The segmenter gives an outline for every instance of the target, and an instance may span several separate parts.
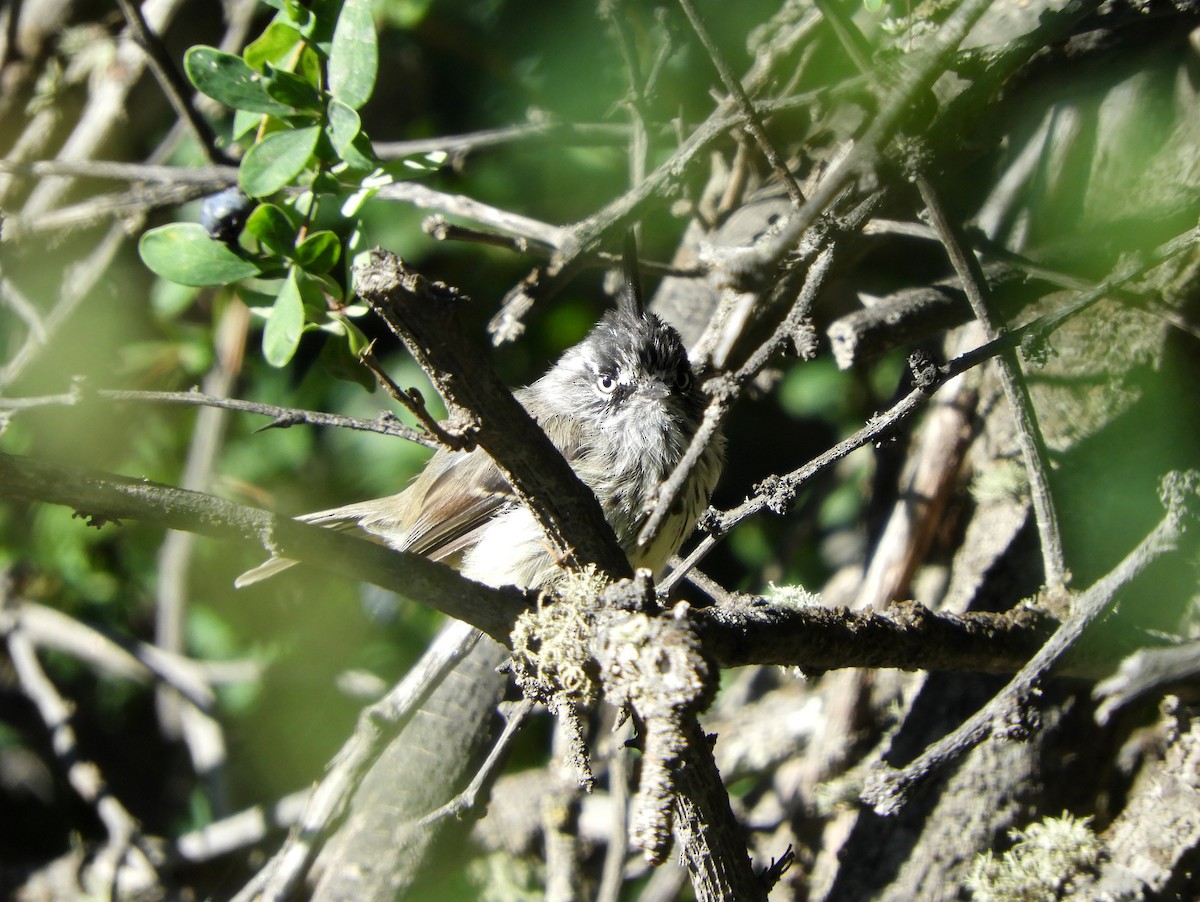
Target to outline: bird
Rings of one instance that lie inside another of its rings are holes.
[[[678,331],[645,308],[638,271],[636,243],[630,235],[624,249],[624,279],[615,307],[606,312],[582,341],[564,352],[540,379],[513,393],[596,497],[632,567],[660,574],[706,509],[724,463],[724,438],[717,433],[707,444],[655,537],[646,545],[638,542],[663,482],[683,459],[703,417],[706,398]],[[452,799],[482,757],[507,678],[497,672],[508,658],[507,648],[466,624],[453,620],[446,624],[425,654],[429,660],[451,648],[459,661],[431,688],[421,708],[390,743],[348,802],[349,815],[322,854],[323,872],[317,887],[319,897],[390,898],[406,889],[435,835],[419,819]],[[451,563],[466,577],[492,586],[513,585],[530,590],[550,588],[563,572],[532,513],[524,506],[484,450],[438,450],[410,485],[399,493],[300,516],[301,521],[354,531],[393,548]],[[236,584],[244,587],[290,566],[295,562],[276,557],[240,576]],[[425,658],[411,672],[422,673]]]
[[[644,307],[634,244],[626,243],[624,284],[617,302],[580,343],[566,351],[538,381],[513,393],[596,497],[632,567],[659,574],[692,530],[706,506],[722,469],[724,441],[719,434],[704,450],[660,531],[648,546],[637,540],[653,508],[659,486],[683,458],[704,414],[705,400],[679,332]],[[397,494],[303,515],[296,519],[311,524],[354,529],[393,548],[453,563],[465,577],[493,586],[512,585],[528,589],[545,588],[560,572],[533,514],[518,499],[493,461],[483,452],[442,449],[437,451],[411,485]],[[293,565],[291,559],[274,558],[238,577],[237,587],[247,586]]]

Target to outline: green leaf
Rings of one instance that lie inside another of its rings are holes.
[[[312,46],[306,43],[300,55],[299,62],[295,68],[296,72],[307,80],[311,85],[322,85],[325,77],[323,59]]]
[[[297,110],[319,113],[322,105],[320,94],[315,87],[302,77],[280,69],[276,69],[267,64],[265,85],[268,93],[272,98]]]
[[[336,155],[351,168],[370,171],[377,166],[377,160],[369,141],[361,131],[361,122],[357,113],[346,104],[334,98],[330,102],[328,106],[326,131]]]
[[[251,69],[262,72],[266,64],[278,65],[294,53],[296,47],[302,40],[300,33],[295,27],[278,16],[263,32],[259,37],[245,47],[243,51],[243,59]]]
[[[334,267],[340,258],[340,242],[336,234],[326,229],[312,233],[294,250],[293,258],[306,272],[325,273]]]
[[[194,46],[186,53],[184,59],[185,69],[190,80],[199,91],[233,109],[276,115],[285,115],[291,112],[290,108],[271,98],[266,89],[262,75],[255,71],[240,57],[206,46]]]
[[[239,109],[235,111],[231,127],[230,139],[236,142],[259,127],[264,120],[262,114]]]
[[[260,204],[251,214],[246,222],[245,229],[269,252],[278,256],[290,256],[295,247],[296,228],[283,209],[275,204]]]
[[[333,95],[353,109],[358,109],[365,103],[372,93],[376,78],[378,59],[377,38],[369,0],[345,0],[334,32],[328,68],[330,90]]]
[[[347,338],[340,337],[326,341],[321,350],[320,359],[323,366],[328,373],[338,379],[360,385],[368,392],[372,392],[376,387],[375,380],[370,371],[361,363],[354,348],[355,338],[347,331]],[[352,330],[361,336],[357,329]],[[335,331],[332,327],[327,331]]]
[[[327,106],[327,133],[336,152],[341,156],[345,148],[349,147],[361,129],[361,121],[356,111],[340,100],[333,98]]]
[[[299,288],[297,270],[291,269],[275,301],[263,333],[262,346],[264,357],[270,366],[283,367],[292,359],[298,346],[305,320],[304,307]]]
[[[329,308],[330,299],[339,304],[344,300],[344,288],[327,274],[320,273],[304,272],[301,279],[301,290],[306,306],[319,316],[325,315]]]
[[[209,237],[205,229],[199,223],[172,223],[146,232],[139,241],[139,252],[146,266],[161,277],[180,284],[192,286],[224,285],[258,275],[261,269],[255,262],[241,257],[226,245]]]
[[[328,59],[331,53],[333,36],[343,5],[343,0],[308,0],[310,18],[301,29],[302,33],[324,58]]]
[[[306,8],[297,0],[262,0],[265,4],[284,13],[295,22],[300,23],[306,23],[309,19],[310,14]]]
[[[342,314],[334,312],[330,314],[333,319],[341,325],[345,332],[349,349],[356,357],[364,352],[370,346],[370,340],[352,321]]]
[[[250,148],[241,162],[239,170],[239,184],[245,194],[251,197],[260,197],[274,193],[292,181],[304,169],[313,153],[321,130],[317,125],[275,132]]]

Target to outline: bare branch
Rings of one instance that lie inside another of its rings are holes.
[[[1040,650],[993,699],[957,729],[925,750],[913,763],[899,770],[882,765],[870,779],[862,794],[863,800],[881,814],[895,813],[918,783],[990,735],[1003,732],[1017,710],[1047,677],[1088,628],[1116,602],[1120,591],[1156,559],[1176,549],[1184,532],[1197,513],[1200,490],[1200,473],[1191,471],[1185,474],[1171,473],[1163,481],[1161,493],[1167,512],[1156,528],[1111,571],[1073,601],[1071,615]]]
[[[1053,592],[1063,587],[1067,578],[1060,527],[1049,483],[1049,463],[1045,442],[1015,353],[1010,350],[997,358],[1002,388],[1017,424],[1017,433],[1029,482],[1031,499],[1040,534],[1044,575],[1047,585]],[[931,182],[923,174],[917,173],[915,180],[936,231],[960,279],[974,315],[981,325],[988,342],[1000,336],[1001,329],[989,308],[986,279],[977,258],[966,250],[958,228],[950,221]]]
[[[524,593],[513,588],[493,589],[463,578],[449,568],[418,555],[398,552],[365,540],[210,496],[133,479],[58,465],[0,453],[0,497],[35,502],[67,505],[88,517],[94,524],[131,519],[214,537],[261,544],[283,557],[317,564],[348,579],[371,582],[474,625],[504,643],[514,620],[527,603]]]
[[[91,398],[112,402],[161,403],[172,405],[208,407],[238,411],[271,417],[274,421],[264,428],[287,428],[298,425],[339,427],[402,438],[432,448],[441,447],[435,439],[402,423],[391,412],[384,412],[374,420],[213,396],[195,389],[185,392],[166,392],[100,389],[92,391],[82,387],[63,394],[22,398],[0,398],[0,410],[17,411],[52,406],[75,406]]]
[[[146,53],[151,68],[161,88],[181,120],[187,123],[201,149],[211,164],[229,164],[230,158],[218,146],[216,134],[209,125],[199,114],[190,100],[192,92],[164,48],[161,41],[148,25],[138,5],[128,0],[116,0],[127,22],[135,40]]]
[[[718,72],[724,85],[734,99],[745,121],[745,127],[755,139],[779,180],[785,187],[794,207],[800,207],[804,202],[804,195],[794,177],[768,135],[741,82],[733,73],[708,31],[691,0],[679,0],[680,5]]]
[[[371,264],[358,273],[359,294],[375,308],[422,366],[444,398],[454,420],[478,423],[478,442],[495,461],[511,485],[539,520],[558,559],[577,570],[591,562],[616,578],[629,574],[629,565],[593,494],[583,485],[554,446],[487,364],[486,356],[472,350],[454,311],[459,296],[443,285],[431,283],[406,268],[392,253],[376,250]]]
[[[6,641],[10,659],[23,692],[35,706],[49,733],[53,750],[60,761],[68,781],[79,797],[95,811],[107,834],[106,846],[100,858],[103,866],[91,869],[93,879],[117,888],[122,879],[131,879],[124,873],[126,864],[133,866],[144,881],[146,871],[152,871],[155,865],[137,849],[144,843],[137,821],[110,789],[98,766],[86,758],[79,747],[75,731],[71,724],[72,706],[64,700],[39,663],[31,640],[24,632],[19,618],[12,615],[8,585],[4,586],[0,612],[0,630]]]

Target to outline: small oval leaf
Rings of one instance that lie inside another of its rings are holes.
[[[211,238],[199,223],[173,223],[150,230],[140,238],[139,252],[147,267],[161,277],[180,284],[192,286],[224,285],[260,274],[260,268],[256,263],[240,256],[224,243]]]
[[[298,346],[304,324],[304,308],[298,284],[296,271],[291,269],[275,301],[263,332],[262,347],[265,360],[273,367],[283,367],[292,359]]]
[[[375,84],[378,61],[377,39],[370,0],[345,0],[334,31],[328,67],[329,87],[332,94],[353,109],[358,109],[369,99]]]
[[[285,115],[291,112],[290,108],[281,104],[270,97],[263,82],[263,77],[246,64],[242,58],[208,46],[194,46],[185,54],[184,63],[188,78],[199,91],[230,108],[264,114]]]
[[[264,249],[277,256],[289,256],[295,245],[296,228],[282,208],[273,204],[260,204],[251,214],[245,223],[245,230],[257,240]]]
[[[304,78],[281,69],[276,69],[267,64],[265,86],[268,94],[274,99],[299,111],[319,113],[321,109],[321,97],[317,89]]]
[[[239,170],[239,184],[245,194],[252,197],[260,197],[274,193],[292,181],[305,167],[313,153],[320,131],[317,125],[272,133],[249,149],[241,163]]]
[[[262,71],[265,63],[277,65],[293,53],[302,40],[301,35],[293,26],[278,16],[275,21],[269,24],[260,36],[244,48],[243,57],[248,66],[258,71]]]
[[[309,235],[294,251],[293,258],[304,270],[313,273],[325,273],[331,270],[339,260],[341,248],[339,239],[332,231],[322,230]]]
[[[326,133],[335,152],[340,159],[353,169],[371,171],[379,164],[368,138],[361,130],[361,122],[357,112],[335,98],[328,103]]]
[[[346,148],[350,146],[361,130],[361,121],[356,111],[340,100],[333,98],[327,106],[327,133],[336,152],[341,156]]]

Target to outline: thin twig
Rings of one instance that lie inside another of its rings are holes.
[[[629,89],[627,100],[631,123],[628,158],[630,186],[637,185],[645,178],[649,148],[648,123],[649,117],[647,83],[642,77],[634,38],[631,31],[631,24],[627,11],[617,3],[608,2],[600,4],[600,14],[608,20],[613,31],[626,73]]]
[[[594,145],[623,144],[628,138],[628,126],[612,123],[570,123],[549,121],[527,123],[461,134],[399,141],[374,143],[373,148],[380,159],[387,160],[440,151],[455,153],[467,152],[532,139],[542,139],[581,146]]]
[[[794,207],[799,207],[806,201],[799,185],[765,130],[762,123],[741,82],[733,73],[696,10],[691,0],[679,0],[680,5],[718,72],[724,85],[736,102],[745,120],[745,126],[754,138],[779,179],[786,189]]]
[[[31,300],[7,277],[0,276],[0,299],[22,320],[29,332],[31,340],[40,343],[45,342],[47,338],[47,332],[45,324],[38,310]]]
[[[630,752],[623,742],[617,741],[611,750],[607,772],[608,792],[611,805],[611,815],[609,835],[599,888],[596,893],[596,902],[617,902],[620,897],[626,859],[629,851],[630,765]],[[618,736],[628,735],[629,727],[622,724]]]
[[[560,229],[555,244],[557,250],[545,272],[535,271],[524,282],[541,285],[538,297],[550,297],[560,288],[564,280],[579,267],[582,258],[594,252],[606,236],[628,227],[650,205],[671,194],[671,188],[684,180],[693,165],[702,159],[702,153],[744,120],[731,99],[718,106],[708,119],[683,140],[678,149],[641,182],[594,214],[566,229]],[[518,288],[507,294],[502,309],[488,327],[496,343],[510,340],[520,334],[519,322],[533,305],[532,299]],[[808,107],[824,98],[828,92],[823,89],[781,100],[756,103],[755,108],[763,114]],[[747,80],[751,85],[769,71],[769,58],[761,57],[756,63],[754,77]],[[804,33],[803,28],[795,30],[797,35]]]
[[[172,842],[167,853],[170,858],[191,863],[210,861],[235,851],[262,843],[272,832],[288,829],[299,820],[310,791],[306,789],[289,795],[270,805],[257,805],[206,825],[181,836]]]
[[[219,668],[166,651],[153,645],[102,631],[52,608],[18,599],[13,601],[12,611],[27,636],[35,646],[67,654],[102,672],[142,682],[154,680],[171,687],[198,710],[211,713],[215,704],[214,684],[258,680],[263,670],[262,664],[253,661],[223,662]]]
[[[207,184],[197,181],[185,181],[177,184],[167,183],[135,187],[125,191],[93,196],[74,204],[61,207],[33,216],[17,215],[7,219],[2,241],[7,243],[47,234],[57,234],[85,228],[115,217],[126,219],[166,207],[178,205],[212,193],[218,183]]]
[[[118,5],[126,19],[135,40],[146,54],[151,68],[160,86],[177,115],[187,123],[202,151],[210,163],[216,165],[230,164],[231,160],[218,146],[216,134],[205,119],[199,115],[190,99],[193,93],[173,63],[158,37],[150,28],[137,5],[129,0],[117,0]]]
[[[720,386],[713,394],[700,425],[683,458],[660,487],[654,508],[639,536],[639,544],[648,544],[658,532],[678,494],[686,483],[688,476],[719,429],[746,384],[794,337],[811,310],[831,271],[835,256],[835,244],[831,243],[817,254],[808,268],[803,286],[788,312],[770,336],[735,373],[727,374],[713,381]],[[870,204],[860,208],[858,224],[865,222],[869,214]],[[686,574],[685,570],[669,576],[671,586]]]
[[[441,214],[426,217],[422,222],[422,230],[438,241],[464,241],[498,247],[520,254],[549,259],[555,251],[554,247],[524,236],[510,236],[487,230],[474,228],[449,222]],[[652,260],[639,259],[639,271],[658,276],[670,276],[682,278],[701,278],[707,270],[700,267],[683,267]],[[622,254],[602,251],[594,255],[594,265],[606,268],[620,267],[622,261]]]
[[[384,412],[376,419],[367,419],[213,396],[195,389],[185,392],[169,392],[101,389],[95,390],[78,387],[66,393],[22,398],[0,398],[0,411],[19,411],[55,406],[75,406],[91,398],[112,402],[161,403],[172,405],[211,407],[238,411],[271,417],[273,422],[262,428],[287,428],[297,425],[330,426],[374,433],[402,438],[435,449],[441,445],[428,435],[402,423],[391,412]]]
[[[476,429],[469,423],[459,428],[448,429],[436,420],[429,411],[419,390],[414,387],[407,390],[403,389],[391,379],[373,353],[374,340],[359,355],[359,360],[372,372],[383,389],[395,400],[413,415],[433,440],[441,447],[451,450],[469,451],[475,447],[474,437]]]
[[[812,194],[779,231],[757,247],[753,260],[747,260],[764,276],[790,251],[850,182],[861,172],[872,167],[896,133],[915,98],[945,72],[947,62],[971,29],[991,4],[991,0],[961,0],[956,8],[931,36],[927,47],[908,61],[901,78],[891,90],[862,136],[854,142],[848,153],[829,168]]]
[[[33,703],[50,735],[51,746],[66,774],[67,780],[76,793],[96,814],[106,831],[107,839],[103,857],[111,872],[107,879],[100,874],[99,878],[116,887],[132,849],[145,846],[136,819],[110,790],[99,767],[84,756],[72,724],[72,707],[60,694],[39,663],[33,644],[10,609],[11,598],[7,584],[3,589],[4,598],[0,600],[0,630],[6,641],[10,660],[23,693]],[[143,856],[136,863],[141,871],[154,864]]]
[[[709,511],[699,525],[710,534],[658,586],[660,593],[669,594],[690,569],[698,564],[724,535],[737,524],[765,509],[781,514],[789,509],[795,497],[806,482],[853,451],[870,443],[881,440],[897,429],[920,408],[945,377],[944,373],[930,367],[913,390],[883,414],[873,417],[860,429],[811,461],[783,476],[772,476],[759,485],[754,495],[736,507],[724,512]]]
[[[440,820],[450,817],[461,819],[465,814],[478,809],[481,797],[485,799],[503,766],[514,739],[534,709],[534,702],[524,698],[514,703],[502,703],[499,709],[504,722],[503,731],[493,744],[491,751],[467,787],[450,801],[421,818],[420,827],[428,827]]]
[[[125,162],[86,160],[43,160],[26,162],[0,159],[0,172],[39,178],[50,176],[97,179],[132,182],[148,182],[172,184],[197,183],[216,189],[236,184],[238,169],[234,166],[189,167]]]
[[[1116,603],[1120,591],[1158,558],[1176,549],[1185,530],[1197,516],[1200,473],[1191,471],[1185,474],[1171,473],[1164,478],[1160,492],[1168,512],[1150,534],[1111,571],[1073,601],[1071,615],[1038,652],[998,694],[957,729],[929,747],[913,762],[902,769],[881,766],[862,791],[863,800],[881,814],[895,813],[918,783],[992,734],[1004,733],[1005,726],[1090,626]]]
[[[415,181],[394,182],[380,188],[374,197],[379,199],[409,203],[417,207],[445,214],[459,216],[492,228],[504,234],[528,238],[555,248],[559,247],[563,239],[564,232],[562,228],[486,204],[463,195],[453,195],[437,191]]]
[[[996,358],[1003,390],[1017,425],[1017,434],[1029,482],[1031,499],[1039,532],[1045,581],[1050,590],[1062,589],[1067,577],[1061,532],[1049,482],[1049,462],[1045,442],[1015,352],[1010,350]],[[925,175],[917,172],[914,179],[933,224],[959,278],[974,314],[989,341],[998,337],[1001,331],[989,308],[986,279],[976,256],[967,252],[957,227],[949,218],[933,185]]]

